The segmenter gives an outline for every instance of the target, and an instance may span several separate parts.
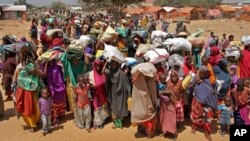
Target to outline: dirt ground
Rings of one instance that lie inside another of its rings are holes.
[[[1,141],[41,141],[39,140],[53,141],[58,140],[63,141],[67,141],[71,140],[76,141],[110,141],[114,140],[121,141],[144,141],[148,138],[135,136],[136,131],[136,127],[133,127],[128,123],[125,128],[121,129],[112,129],[112,124],[110,123],[105,126],[103,130],[92,130],[92,133],[88,133],[84,130],[81,130],[74,126],[73,119],[73,115],[69,113],[65,116],[61,124],[57,128],[53,128],[53,132],[44,137],[42,136],[41,129],[34,133],[30,133],[27,129],[23,120],[21,119],[17,119],[14,113],[13,104],[12,102],[5,102],[5,112],[3,117],[0,117],[0,135]],[[191,24],[187,24],[188,30],[192,33],[198,28],[202,28],[206,31],[203,35],[207,38],[210,32],[214,31],[217,36],[218,34],[221,38],[223,33],[231,34],[235,35],[235,40],[240,40],[242,35],[250,35],[250,23],[238,21],[225,21],[215,20],[213,21],[192,21]],[[19,38],[23,36],[28,37],[28,31],[30,27],[30,23],[24,22],[22,23],[18,21],[0,21],[0,38],[6,34],[12,34]],[[180,130],[178,130],[179,135],[178,136],[177,141],[189,141],[193,140],[200,141],[205,141],[204,135],[202,131],[197,131],[196,134],[191,134],[190,122],[185,122]],[[216,125],[212,127],[213,131],[212,135],[213,141],[229,141],[229,136],[227,135],[224,137],[220,136],[217,126]],[[157,136],[149,140],[156,141],[166,141],[171,140],[165,138],[161,135],[157,135]],[[170,24],[170,32],[174,32],[176,24]]]

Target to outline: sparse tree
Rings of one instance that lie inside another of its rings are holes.
[[[28,9],[30,9],[34,7],[30,4],[28,4],[26,0],[19,0],[13,4],[18,5],[26,5]]]
[[[66,8],[66,7],[64,3],[60,1],[55,1],[57,2],[52,2],[51,6],[54,11],[63,10]]]
[[[118,21],[120,17],[121,18],[124,13],[124,11],[127,7],[128,5],[135,4],[140,4],[141,2],[145,2],[145,0],[79,0],[80,4],[81,2],[83,6],[83,8],[87,9],[86,8],[90,10],[95,11],[96,9],[100,9],[104,8],[106,11],[110,12],[116,21]]]

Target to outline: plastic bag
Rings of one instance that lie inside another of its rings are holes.
[[[186,76],[182,82],[182,87],[185,91],[187,89],[190,84],[192,80],[192,76],[190,75],[187,76],[187,78]]]
[[[99,58],[103,55],[104,51],[102,50],[97,50],[95,57],[95,58]]]
[[[137,60],[135,58],[127,57],[125,59],[127,65],[129,66],[133,66],[137,64]]]

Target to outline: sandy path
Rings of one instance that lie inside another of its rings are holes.
[[[40,130],[34,133],[30,133],[25,126],[24,122],[21,117],[18,121],[14,114],[13,103],[8,101],[5,105],[5,112],[4,117],[0,117],[0,129],[1,141],[45,141],[43,140],[50,141],[54,141],[58,140],[63,141],[106,141],[114,140],[121,141],[131,141],[135,140],[139,141],[148,140],[144,137],[140,138],[136,138],[135,135],[136,131],[136,127],[129,126],[122,129],[112,129],[112,124],[110,123],[105,126],[103,130],[92,130],[92,133],[89,133],[85,130],[81,130],[74,126],[73,122],[73,118],[72,114],[67,114],[61,124],[58,128],[54,128],[52,134],[49,134],[44,137]],[[183,129],[179,130],[179,135],[177,141],[187,141],[191,140],[198,141],[204,141],[205,139],[204,134],[199,131],[195,134],[191,134],[190,124],[186,123]],[[220,136],[218,132],[212,135],[213,141],[228,141],[230,136],[226,135],[225,137]],[[157,135],[157,136],[149,140],[156,141],[166,141],[171,140],[165,138],[161,135]],[[217,128],[212,128],[215,129]]]

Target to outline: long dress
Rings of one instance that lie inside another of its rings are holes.
[[[34,64],[30,63],[25,66],[25,69],[21,69],[19,72],[17,81],[18,87],[16,91],[16,111],[21,114],[24,120],[28,126],[33,128],[36,127],[36,123],[38,122],[40,114],[39,115],[38,105],[37,107],[38,97],[37,92],[42,84],[39,77],[35,75],[32,75],[28,73],[30,69],[31,70],[34,69]]]
[[[149,63],[141,63],[133,68],[131,72],[132,76],[132,77],[135,81],[133,85],[132,96],[131,118],[131,122],[134,123],[138,124],[138,129],[141,128],[146,128],[147,133],[148,135],[152,134],[156,126],[156,111],[157,113],[156,104],[157,93],[156,82],[154,76],[155,75],[157,71],[153,64]]]
[[[48,66],[47,71],[49,72],[47,75],[47,81],[50,93],[52,97],[53,102],[52,111],[52,123],[56,123],[59,116],[61,116],[65,114],[66,102],[66,87],[64,82],[63,77],[62,67],[57,64],[55,63],[57,62],[53,62],[53,64],[49,65]]]
[[[111,70],[107,75],[106,83],[107,99],[110,105],[112,117],[115,117],[114,123],[115,121],[115,126],[120,127],[122,127],[121,122],[122,118],[128,115],[128,109],[127,102],[129,95],[130,91],[131,93],[131,88],[128,79],[124,73],[123,71],[118,68],[119,69],[115,72],[111,72]],[[117,125],[116,123],[117,121]]]
[[[194,89],[194,98],[192,104],[191,120],[193,121],[192,129],[193,128],[201,127],[207,131],[205,132],[211,133],[211,120],[213,116],[213,114],[212,110],[217,108],[217,102],[216,95],[217,94],[213,93],[213,88],[211,84],[209,79],[204,79],[200,84],[196,84],[195,88]]]
[[[93,98],[94,116],[94,126],[99,126],[103,125],[104,122],[108,116],[107,109],[106,110],[107,106],[106,87],[106,78],[105,74],[99,74],[95,68],[95,65],[98,63],[102,63],[99,61],[95,61],[94,64],[93,69],[94,70],[89,73],[90,78],[90,82],[95,88],[92,93],[93,93]]]
[[[74,57],[79,58],[81,58],[78,56],[82,56],[82,52],[78,50],[74,49],[69,49],[66,53],[65,51],[61,58],[61,61],[63,65],[64,73],[64,80],[66,81],[67,97],[68,102],[69,106],[71,112],[74,112],[75,106],[75,104],[73,96],[74,92],[73,87],[75,87],[77,84],[77,76],[81,74],[84,74],[85,70],[84,68],[85,66],[83,61],[79,59],[79,63],[77,65],[73,64],[71,59]]]
[[[160,106],[159,116],[160,118],[159,124],[161,128],[161,130],[164,134],[168,132],[174,134],[178,133],[177,132],[176,123],[176,111],[174,103],[170,102],[172,101],[167,101],[163,99],[161,99]]]
[[[242,51],[243,58],[240,60],[240,78],[249,78],[250,76],[250,60],[249,62],[250,58],[250,51],[249,51],[245,49]]]

